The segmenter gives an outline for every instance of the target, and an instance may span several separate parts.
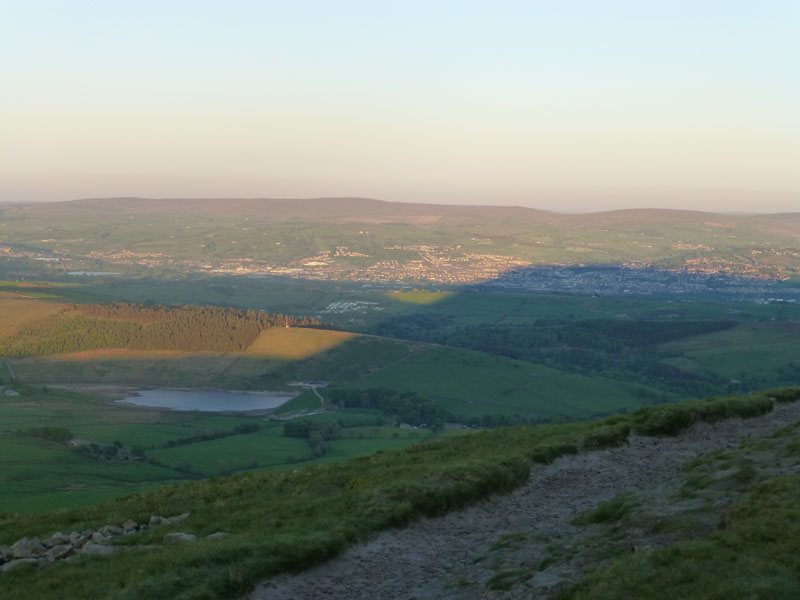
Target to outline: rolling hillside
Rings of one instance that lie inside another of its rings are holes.
[[[594,378],[471,350],[327,330],[280,326],[283,318],[252,312],[194,307],[145,307],[138,305],[74,305],[66,307],[32,299],[20,305],[16,332],[0,337],[0,352],[8,356],[21,381],[44,383],[106,383],[238,389],[279,389],[296,380],[324,380],[331,386],[347,389],[389,388],[398,392],[413,391],[431,400],[460,419],[492,424],[488,417],[530,421],[562,421],[632,410],[648,402],[664,401],[675,396],[646,386],[607,378]],[[56,312],[40,316],[55,306]]]

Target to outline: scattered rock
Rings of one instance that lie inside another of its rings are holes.
[[[231,534],[224,532],[218,531],[207,536],[207,539],[213,539],[211,540],[222,539],[227,537]]]
[[[136,522],[130,519],[128,519],[123,523],[122,528],[126,534],[134,532],[139,528]]]
[[[98,544],[106,544],[109,538],[105,536],[99,532],[95,532],[90,536],[91,542]]]
[[[190,517],[190,513],[186,512],[176,516],[169,517],[168,519],[169,523],[174,524],[180,523]]]
[[[165,545],[169,545],[178,544],[197,541],[197,537],[195,535],[184,533],[171,533],[164,536],[163,541]]]
[[[56,546],[70,543],[69,537],[61,532],[57,532],[49,538],[42,540],[43,545],[48,548],[52,548]]]
[[[59,531],[44,540],[36,538],[22,538],[10,546],[0,546],[0,571],[7,571],[24,564],[36,564],[40,567],[46,566],[60,560],[70,561],[77,552],[94,555],[105,555],[113,553],[121,547],[109,545],[113,537],[132,534],[150,527],[182,522],[190,516],[188,512],[169,518],[154,515],[150,517],[149,525],[140,525],[128,518],[121,526],[106,525],[96,530],[73,531],[67,535]],[[197,541],[196,535],[185,533],[171,533],[164,536],[164,544],[176,544]],[[220,539],[230,535],[224,532],[217,532],[207,537],[211,539]],[[125,549],[154,548],[159,546],[129,546]]]
[[[99,529],[100,533],[107,537],[113,537],[118,536],[123,534],[124,532],[123,528],[117,526],[111,525],[107,525]]]
[[[65,558],[71,554],[73,550],[73,546],[70,544],[64,544],[62,545],[58,545],[51,548],[47,551],[47,556],[53,560],[57,560],[63,558]]]
[[[6,572],[26,564],[34,565],[38,565],[38,560],[35,558],[21,558],[12,560],[3,565],[1,571]]]
[[[12,545],[13,556],[15,559],[26,558],[37,558],[44,555],[47,550],[38,538],[29,539],[27,538],[22,538]]]
[[[84,554],[95,555],[107,555],[112,554],[116,549],[112,546],[102,544],[98,544],[91,542],[89,542],[83,546],[82,551]]]

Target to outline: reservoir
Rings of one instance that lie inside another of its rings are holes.
[[[277,408],[298,394],[283,392],[269,392],[257,393],[199,390],[148,389],[137,391],[135,394],[118,401],[135,405],[187,411],[226,412],[230,411],[242,412]]]

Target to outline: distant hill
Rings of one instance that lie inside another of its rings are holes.
[[[48,216],[85,213],[112,215],[200,215],[223,218],[254,218],[277,223],[292,220],[343,222],[399,222],[413,224],[440,223],[485,223],[486,219],[500,220],[519,219],[525,222],[538,222],[571,225],[587,224],[604,225],[627,223],[701,223],[709,220],[734,226],[752,222],[769,226],[800,227],[800,212],[775,214],[731,215],[711,212],[663,208],[643,209],[625,209],[577,214],[568,214],[517,206],[469,205],[398,202],[356,197],[328,197],[301,199],[250,198],[165,198],[115,197],[82,199],[60,202],[32,203],[10,203],[0,206],[0,210],[12,215]]]
[[[245,274],[285,274],[312,279],[452,283],[472,283],[489,280],[522,266],[629,265],[770,278],[800,277],[800,212],[771,215],[730,215],[671,209],[633,209],[571,215],[514,206],[475,206],[390,202],[366,198],[259,199],[182,199],[106,198],[53,203],[0,205],[0,220],[6,224],[0,243],[0,256],[53,262],[50,266],[73,272],[119,271],[150,274],[155,266],[174,273],[197,272]]]
[[[199,199],[179,198],[153,199],[130,197],[86,199],[62,202],[5,205],[10,212],[40,217],[69,214],[136,215],[200,215],[220,218],[253,219],[261,221],[278,223],[295,220],[342,222],[393,222],[414,224],[445,223],[455,224],[480,223],[488,219],[518,219],[538,221],[561,218],[555,213],[529,208],[510,206],[485,206],[429,204],[394,202],[366,198],[346,197],[299,199],[211,198]]]

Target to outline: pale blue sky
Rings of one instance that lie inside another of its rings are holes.
[[[628,206],[667,206],[732,210],[800,210],[800,70],[800,1],[534,1],[522,2],[412,1],[200,2],[0,0],[0,115],[0,200],[52,200],[105,195],[290,197],[348,195],[435,202],[512,203],[562,210],[589,210]]]

